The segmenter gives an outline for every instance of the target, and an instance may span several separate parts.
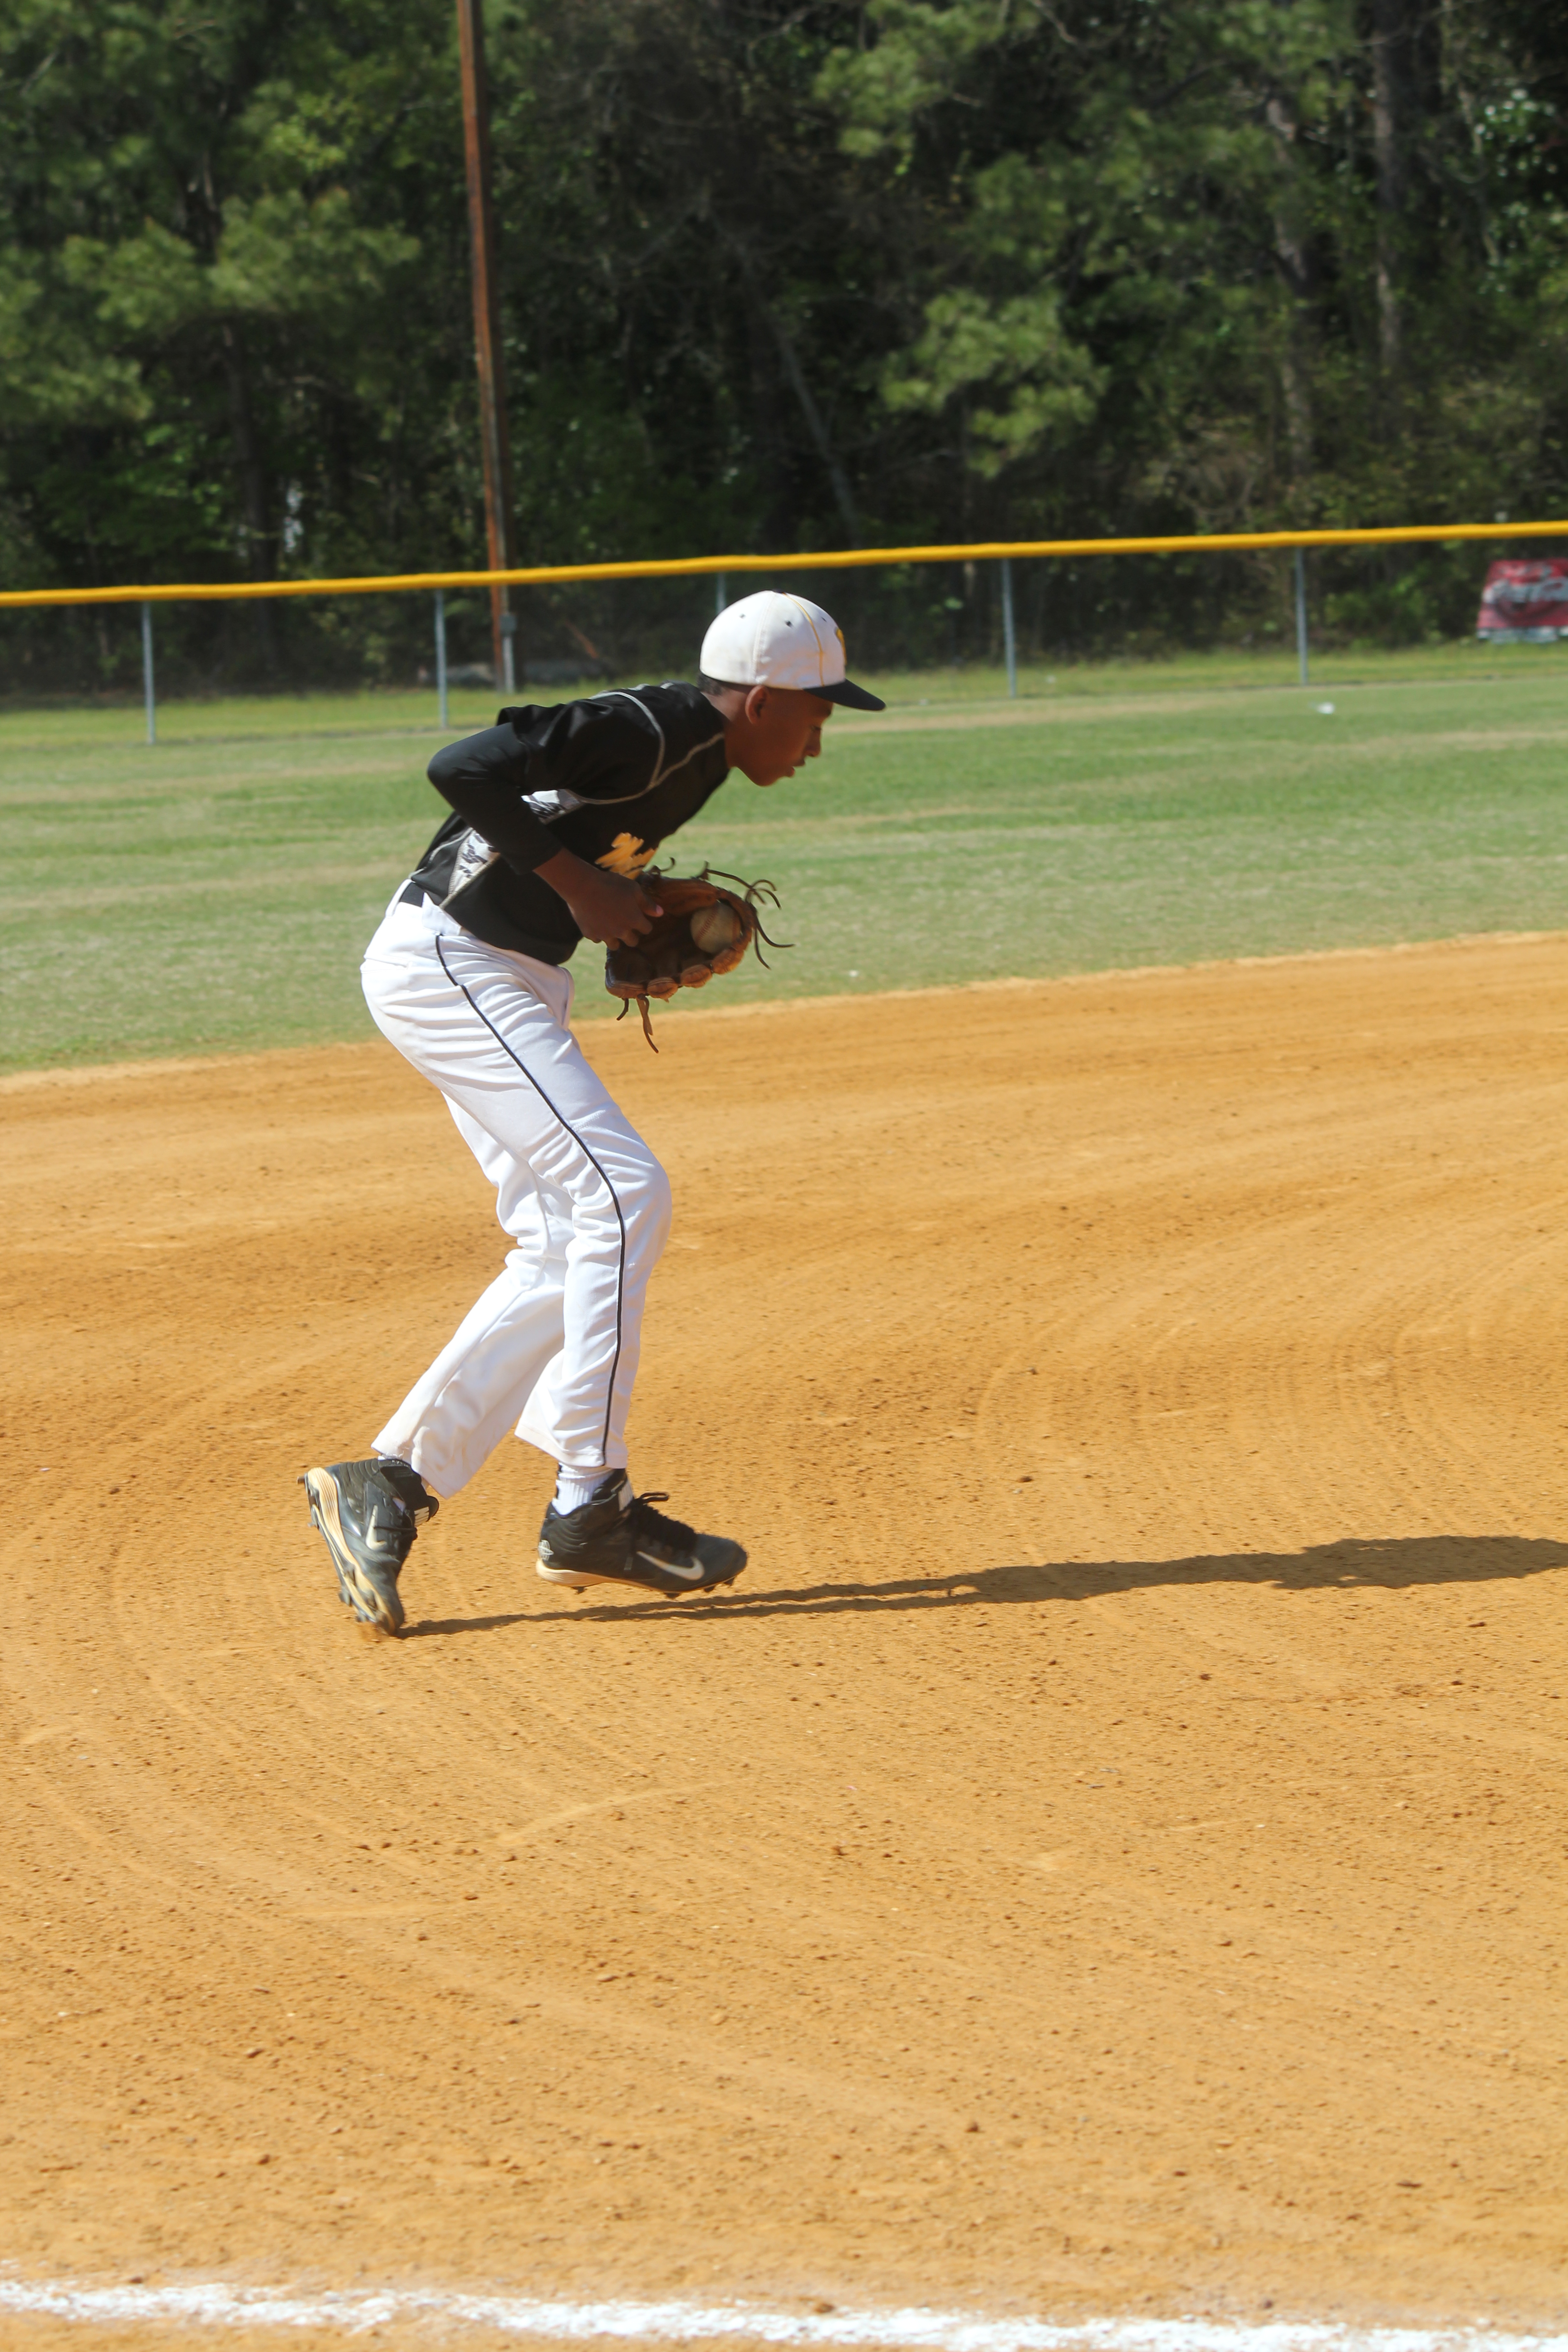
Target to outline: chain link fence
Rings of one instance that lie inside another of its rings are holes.
[[[1170,543],[1159,553],[1109,541],[1068,552],[911,551],[869,562],[814,560],[658,577],[552,578],[512,587],[516,692],[550,700],[606,682],[694,674],[702,635],[716,606],[760,585],[787,586],[826,605],[842,625],[862,674],[1010,669],[1026,693],[1031,675],[1107,659],[1152,660],[1196,652],[1298,654],[1471,639],[1488,562],[1493,555],[1568,553],[1568,524],[1466,527],[1463,541],[1390,534],[1382,544],[1250,545],[1213,540]],[[198,601],[94,602],[37,604],[0,598],[0,707],[124,703],[145,696],[151,677],[160,699],[421,688],[439,699],[443,662],[448,686],[495,691],[489,588],[482,577],[458,578],[440,591],[410,586],[257,596],[242,587]]]

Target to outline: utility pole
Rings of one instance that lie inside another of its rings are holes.
[[[468,203],[470,229],[471,271],[486,507],[489,570],[511,569],[516,563],[510,446],[497,278],[488,80],[485,59],[482,0],[458,0]],[[516,620],[506,586],[491,587],[493,658],[497,684],[510,696],[517,687]]]

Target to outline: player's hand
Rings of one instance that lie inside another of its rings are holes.
[[[639,881],[606,872],[563,850],[536,870],[563,899],[586,940],[606,945],[635,945],[661,910],[655,895]]]

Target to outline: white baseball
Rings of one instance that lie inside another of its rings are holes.
[[[689,917],[689,929],[694,944],[700,952],[710,955],[718,953],[731,946],[742,934],[743,925],[736,911],[722,900],[712,906],[699,908]]]

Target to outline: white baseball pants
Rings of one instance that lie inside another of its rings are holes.
[[[667,1175],[589,1066],[567,1024],[574,982],[565,970],[485,944],[431,905],[394,903],[367,950],[361,975],[372,1015],[389,1040],[444,1096],[458,1130],[496,1190],[498,1220],[513,1243],[504,1267],[374,1441],[377,1451],[406,1459],[440,1497],[454,1496],[473,1475],[509,1429],[572,1469],[626,1466],[625,1424],[637,1364],[646,1286],[668,1236],[671,1197]]]

